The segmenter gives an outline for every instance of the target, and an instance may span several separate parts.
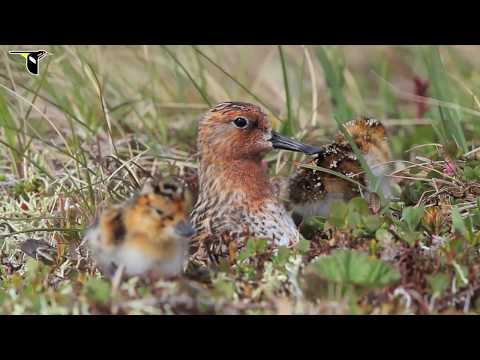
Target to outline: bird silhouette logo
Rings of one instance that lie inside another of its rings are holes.
[[[48,52],[44,50],[39,50],[37,51],[9,51],[10,54],[18,54],[25,58],[26,64],[26,68],[29,73],[33,75],[38,75],[39,73],[39,63],[41,59],[45,58],[48,54]]]

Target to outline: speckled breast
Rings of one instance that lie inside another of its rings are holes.
[[[223,202],[219,199],[210,199],[204,202],[200,199],[191,216],[193,224],[197,231],[197,235],[193,240],[193,252],[205,257],[208,253],[209,257],[221,257],[228,256],[229,246],[234,241],[235,248],[239,249],[246,245],[247,240],[253,238],[265,238],[269,240],[276,246],[291,246],[297,243],[299,239],[299,234],[292,219],[283,206],[274,200],[267,201],[257,207],[253,208],[244,201],[242,194],[236,194],[227,201]]]

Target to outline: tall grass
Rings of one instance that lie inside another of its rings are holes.
[[[432,97],[438,100],[456,104],[458,101],[455,91],[453,91],[453,84],[449,78],[441,57],[438,47],[434,46],[429,46],[423,50],[424,61],[428,72],[428,76],[432,85]],[[464,133],[463,127],[462,116],[458,108],[451,109],[446,107],[438,106],[439,117],[432,117],[432,125],[441,141],[447,148],[451,147],[453,141],[457,148],[461,150],[463,153],[467,152],[467,144]]]
[[[282,132],[290,136],[294,135],[295,130],[294,125],[295,127],[295,121],[293,113],[292,104],[289,85],[287,67],[286,61],[282,46],[279,45],[278,48],[282,69],[283,80],[285,92],[286,106],[286,112],[287,114],[286,119],[283,123],[281,128]]]
[[[344,92],[345,80],[344,75],[345,65],[342,59],[330,59],[331,56],[325,47],[319,45],[316,49],[317,57],[323,69],[324,77],[330,93],[330,97],[332,104],[334,117],[342,123],[349,121],[353,115],[353,111],[348,103]]]
[[[463,155],[480,136],[478,89],[480,85],[480,47],[459,47],[257,46],[53,46],[46,49],[53,54],[42,60],[40,77],[32,77],[26,71],[20,58],[5,56],[0,63],[0,246],[2,289],[9,288],[0,308],[9,300],[15,311],[22,312],[18,299],[32,296],[36,305],[46,292],[53,301],[40,300],[47,305],[63,297],[68,305],[86,296],[82,289],[97,277],[93,272],[76,271],[81,262],[67,264],[71,271],[52,288],[30,263],[20,271],[6,274],[4,264],[14,265],[19,258],[18,241],[31,238],[49,241],[61,254],[71,242],[78,244],[85,230],[104,206],[130,197],[147,177],[174,171],[194,181],[197,164],[196,137],[198,120],[209,107],[220,101],[235,100],[256,103],[269,115],[276,130],[317,145],[331,142],[334,133],[340,130],[349,141],[371,183],[378,184],[362,154],[342,125],[358,115],[374,115],[387,127],[390,143],[394,144],[394,158],[413,161],[427,152],[423,146],[407,152],[413,145],[440,144],[452,154]],[[451,238],[447,248],[459,247],[456,233],[471,236],[471,244],[478,244],[466,218],[469,212],[478,217],[478,204],[469,201],[456,204],[458,211],[453,211],[453,227],[441,234]],[[382,241],[402,244],[405,234],[392,231],[391,218],[372,233],[368,225],[368,235],[353,239],[363,250],[368,240],[372,257],[377,255]],[[272,151],[266,158],[272,174],[284,179],[288,177],[303,155]],[[259,294],[260,287],[253,287],[249,273],[258,276],[249,263],[228,272],[228,288],[253,289],[253,294]],[[293,287],[274,275],[283,255],[282,249],[273,259],[272,267],[266,267],[273,295]],[[318,238],[306,243],[328,247],[343,244],[343,235],[337,227],[333,239]],[[415,77],[429,85],[423,94],[415,94]],[[468,172],[473,180],[480,178],[480,168],[473,161]],[[326,168],[322,170],[364,188],[355,180]],[[435,177],[442,176],[442,161],[432,161]],[[452,258],[463,266],[463,257],[469,263],[468,253],[461,251]],[[455,187],[464,178],[448,175],[448,187]],[[298,264],[288,269],[288,278],[297,281]],[[436,182],[420,178],[429,181],[430,189],[419,188],[422,193],[437,191]],[[121,293],[130,293],[137,285],[127,282]],[[236,286],[236,282],[248,274],[248,286]],[[426,246],[434,243],[430,233],[424,237]],[[39,282],[33,288],[27,277],[37,277]],[[408,236],[415,241],[420,226]],[[376,221],[367,209],[369,226]],[[442,266],[449,266],[451,254],[444,253],[447,259]],[[49,274],[65,268],[46,268]],[[270,300],[261,295],[262,308]],[[238,296],[244,306],[248,296]],[[139,301],[143,296],[148,293],[139,292]],[[391,206],[397,208],[404,205],[396,203]],[[166,288],[162,282],[162,298]],[[397,302],[389,308],[398,309]],[[423,299],[435,299],[427,294]]]
[[[131,47],[55,46],[47,49],[53,53],[42,65],[42,74],[37,79],[28,75],[19,59],[7,57],[0,65],[0,165],[3,176],[20,181],[35,177],[44,178],[51,186],[51,196],[68,198],[77,203],[80,210],[79,224],[86,227],[100,204],[121,196],[120,189],[136,187],[134,179],[142,178],[143,159],[155,160],[153,170],[179,163],[185,169],[194,168],[196,122],[203,112],[218,101],[231,100],[250,101],[262,106],[272,118],[274,126],[285,134],[295,137],[305,134],[309,141],[318,144],[329,142],[336,128],[358,115],[359,110],[367,109],[369,115],[376,116],[388,126],[390,120],[380,116],[398,116],[396,125],[389,127],[391,140],[401,144],[394,155],[397,159],[407,156],[404,152],[417,137],[415,127],[397,125],[401,122],[415,117],[416,102],[400,97],[392,88],[402,87],[402,91],[413,94],[413,75],[421,75],[431,81],[428,96],[451,105],[437,107],[426,114],[434,127],[423,130],[422,141],[452,143],[464,152],[475,136],[478,108],[467,108],[478,85],[474,57],[465,55],[470,49],[449,48],[447,52],[435,47],[393,47],[375,48],[320,46],[230,46],[135,46]],[[289,176],[288,158],[271,153],[267,160],[277,164],[275,171],[282,176]],[[111,155],[122,169],[113,175],[102,162]],[[351,143],[372,183],[376,181],[356,145]],[[147,148],[138,152],[126,139],[130,136]],[[458,90],[459,83],[451,77],[460,78],[464,92]],[[392,63],[383,55],[388,52],[397,63]],[[461,62],[462,72],[457,72],[455,66]],[[389,82],[380,81],[374,72]]]
[[[330,93],[333,110],[333,119],[337,124],[339,129],[348,141],[361,164],[362,168],[367,175],[370,184],[372,184],[375,191],[379,191],[380,179],[374,175],[366,161],[361,150],[358,147],[351,136],[343,125],[347,121],[352,120],[353,112],[347,101],[344,91],[344,85],[345,81],[344,76],[344,70],[345,66],[343,62],[337,62],[330,60],[328,53],[324,47],[317,47],[317,55],[322,66],[326,82]],[[383,197],[383,193],[379,195]]]

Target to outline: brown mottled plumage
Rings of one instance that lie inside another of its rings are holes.
[[[265,168],[261,162],[263,156],[273,148],[278,148],[296,151],[313,152],[317,149],[304,145],[273,132],[269,120],[259,107],[251,104],[238,102],[226,102],[218,105],[206,113],[199,123],[198,140],[198,149],[200,153],[199,182],[199,197],[191,216],[192,222],[197,231],[194,241],[195,258],[203,261],[213,260],[227,255],[229,250],[242,248],[248,238],[267,238],[275,245],[291,246],[299,240],[299,234],[291,218],[276,195]]]
[[[288,196],[294,211],[302,216],[327,216],[334,201],[339,200],[347,200],[360,195],[358,185],[332,174],[303,167],[299,167],[294,176],[290,179],[288,187]],[[379,165],[391,160],[391,154],[386,139],[386,134],[384,126],[378,120],[362,117],[344,124],[345,128],[361,151],[375,176],[380,177],[380,183],[381,189],[386,197],[391,196],[391,185],[389,179],[384,176],[388,169],[388,165]],[[308,160],[306,164],[322,167],[340,173],[365,186],[371,191],[373,190],[363,169],[347,139],[346,139],[341,131],[336,135],[335,142],[322,147],[322,151],[314,158]]]
[[[89,230],[86,235],[86,239],[99,268],[108,276],[112,276],[117,267],[124,266],[126,275],[141,275],[154,274],[162,276],[172,276],[180,274],[183,268],[183,263],[187,256],[189,239],[194,234],[194,230],[187,220],[189,208],[188,194],[184,192],[181,186],[172,181],[162,182],[156,184],[148,183],[140,194],[122,204],[111,207],[102,212],[96,222]]]

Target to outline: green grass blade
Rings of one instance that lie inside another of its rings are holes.
[[[186,75],[192,83],[195,88],[199,93],[204,101],[211,107],[212,105],[211,101],[209,99],[208,95],[196,81],[195,81],[190,73],[185,67],[178,59],[174,53],[168,49],[168,47],[163,45],[162,48],[174,61],[182,70]]]
[[[334,110],[333,118],[337,124],[339,129],[348,141],[356,155],[360,163],[375,191],[380,191],[380,179],[374,176],[362,153],[352,138],[343,125],[346,122],[352,119],[353,115],[353,111],[349,105],[343,92],[344,82],[343,72],[344,66],[341,61],[333,62],[329,57],[324,47],[318,47],[316,53],[323,69],[325,78],[329,89],[330,90],[331,100]],[[383,198],[383,194],[378,194]]]
[[[452,90],[452,85],[446,73],[446,69],[441,58],[438,47],[432,46],[423,51],[424,61],[429,75],[429,79],[432,85],[432,94],[435,99],[442,101],[447,101],[457,103],[456,95]],[[443,108],[439,105],[438,109],[440,114],[440,121],[433,120],[432,124],[440,139],[445,146],[451,143],[450,137],[452,137],[457,147],[461,149],[463,152],[467,152],[467,145],[462,125],[462,118],[458,109]]]
[[[299,72],[298,79],[298,100],[298,104],[295,116],[298,127],[301,127],[302,123],[300,121],[300,114],[302,107],[304,99],[305,92],[305,88],[304,83],[305,73],[306,59],[305,52],[303,52],[302,61]]]
[[[9,144],[1,140],[0,139],[0,143],[9,149],[13,152],[20,158],[22,157],[26,159],[35,167],[42,173],[46,175],[50,180],[54,180],[55,178],[42,166],[37,162],[27,155],[23,153],[21,153],[16,149]]]
[[[200,49],[196,48],[195,47],[195,51],[199,53],[199,55],[203,57],[204,58],[216,68],[231,80],[238,86],[247,93],[265,108],[269,110],[271,113],[275,113],[269,105],[264,102],[264,101],[251,91],[250,91],[248,87],[243,84],[225,70],[212,59],[202,51]]]
[[[6,141],[11,147],[16,147],[16,134],[14,130],[10,130],[15,127],[15,122],[9,109],[3,89],[0,92],[0,127],[4,128],[4,133]]]
[[[197,47],[196,45],[192,45],[192,47],[194,51],[195,59],[198,66],[199,72],[200,82],[200,86],[203,90],[206,94],[207,92],[207,83],[205,75],[205,69],[203,63],[200,58],[198,51],[196,51]]]
[[[289,136],[294,135],[295,131],[294,121],[293,116],[291,100],[288,78],[286,63],[284,54],[282,46],[278,44],[278,49],[281,63],[284,85],[286,99],[287,115],[287,119],[282,123],[281,132]]]
[[[344,85],[344,79],[343,72],[344,66],[341,61],[333,62],[329,57],[325,48],[321,46],[316,48],[316,53],[322,67],[324,74],[330,93],[331,102],[334,109],[334,116],[343,123],[349,121],[353,116],[353,112],[347,101],[343,91]]]

